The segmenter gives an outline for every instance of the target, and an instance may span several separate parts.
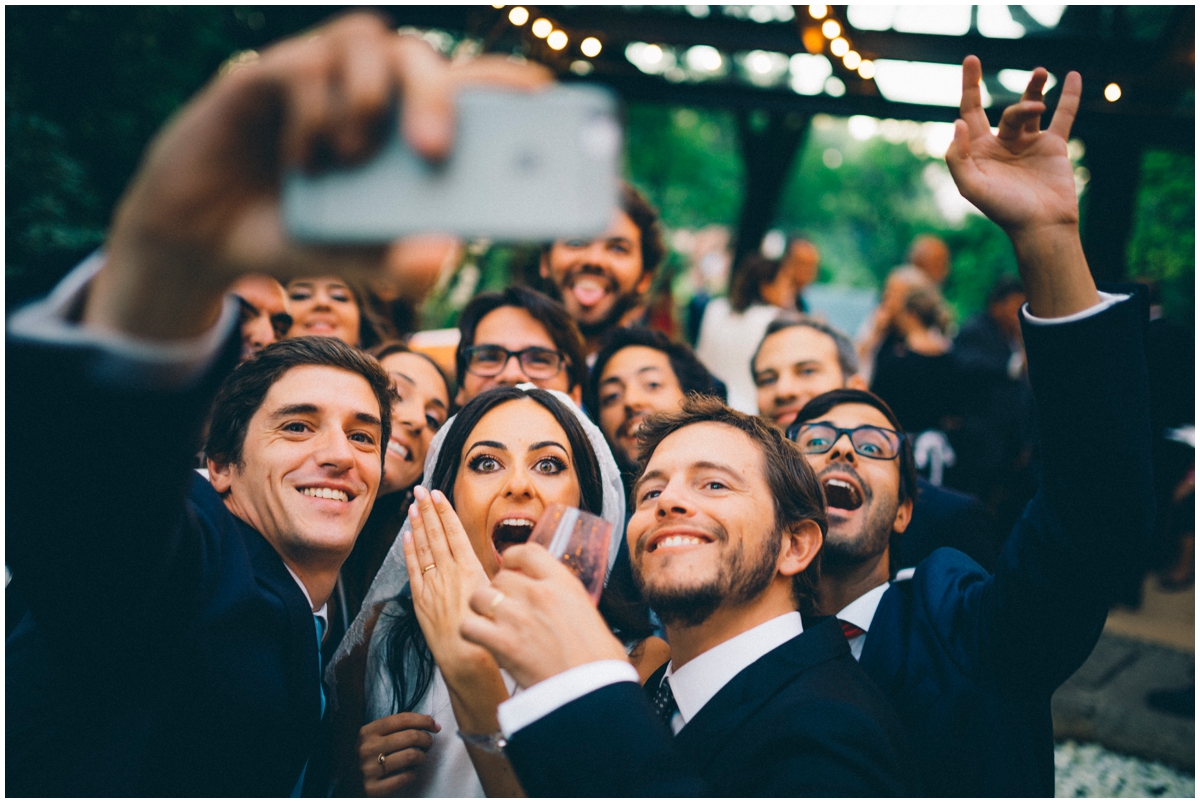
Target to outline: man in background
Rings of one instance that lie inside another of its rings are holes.
[[[292,319],[289,313],[287,293],[281,283],[271,276],[258,274],[240,277],[229,290],[240,301],[239,322],[242,341],[241,360],[245,360],[266,346],[284,339],[292,324]]]
[[[596,353],[607,334],[614,329],[643,321],[646,312],[644,302],[666,250],[657,212],[639,191],[628,184],[623,184],[620,193],[620,207],[606,231],[592,239],[572,239],[555,241],[542,252],[539,268],[540,276],[559,296],[584,337],[586,354],[589,358]]]

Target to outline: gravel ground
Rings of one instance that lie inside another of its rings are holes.
[[[1055,797],[1195,797],[1195,776],[1177,771],[1158,762],[1146,761],[1111,752],[1095,744],[1079,744],[1069,740],[1055,746]]]

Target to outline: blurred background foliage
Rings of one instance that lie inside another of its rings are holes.
[[[316,7],[10,7],[6,7],[6,307],[46,290],[85,254],[101,244],[114,207],[153,132],[234,53],[305,28],[329,13]],[[998,228],[978,215],[947,216],[934,188],[945,179],[942,161],[908,144],[876,136],[860,139],[848,135],[846,119],[818,115],[804,140],[776,212],[777,229],[804,232],[822,249],[820,282],[875,288],[890,269],[901,262],[910,239],[923,232],[939,233],[951,246],[954,263],[945,293],[961,320],[978,309],[995,277],[1017,270],[1010,246]],[[734,113],[721,110],[634,103],[627,106],[627,175],[661,210],[667,233],[716,225],[735,227],[742,199],[743,165]],[[1135,223],[1128,251],[1129,273],[1159,281],[1168,316],[1194,326],[1194,154],[1153,151],[1145,155]],[[502,287],[515,277],[536,285],[538,246],[473,244],[467,251],[463,264],[424,308],[425,326],[450,325],[473,292]],[[658,285],[674,287],[678,306],[690,257],[672,250]]]

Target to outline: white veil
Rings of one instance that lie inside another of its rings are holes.
[[[404,533],[411,531],[411,525],[406,519],[371,586],[361,608],[329,663],[326,672],[327,689],[336,689],[335,677],[338,664],[364,641],[367,623],[374,615],[380,605],[398,596],[408,582],[408,574],[403,550]],[[603,497],[602,517],[613,525],[608,562],[610,573],[624,535],[625,517],[625,493],[618,466],[603,435],[569,396],[559,391],[550,390],[551,394],[575,415],[590,442],[600,469]],[[458,416],[449,419],[436,434],[426,456],[422,480],[423,484],[431,477],[443,444]],[[533,389],[533,384],[524,383],[516,387],[524,390]]]

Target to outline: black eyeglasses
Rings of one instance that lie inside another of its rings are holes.
[[[855,452],[861,456],[873,459],[888,460],[895,459],[898,455],[904,436],[892,430],[869,425],[860,426],[852,429],[841,428],[825,422],[814,423],[794,423],[787,429],[787,437],[797,443],[805,454],[823,454],[829,452],[842,435],[848,435]]]
[[[480,377],[491,377],[499,375],[504,369],[510,358],[516,357],[524,373],[531,379],[549,379],[559,373],[564,363],[563,355],[555,350],[538,347],[532,347],[517,351],[510,351],[500,346],[487,344],[468,347],[464,351],[467,371]]]

